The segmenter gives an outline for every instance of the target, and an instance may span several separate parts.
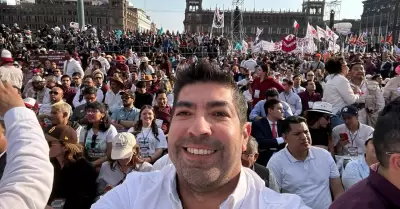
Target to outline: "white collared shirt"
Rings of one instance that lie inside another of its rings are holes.
[[[326,80],[327,80],[326,84],[324,88],[322,101],[328,102],[328,103],[332,104],[332,112],[335,114],[339,112],[342,108],[348,105],[350,105],[358,101],[359,99],[359,95],[354,93],[351,87],[350,83],[347,78],[339,74],[335,75],[332,74],[327,76]]]
[[[92,205],[92,209],[173,209],[183,209],[182,204],[176,189],[176,171],[174,165],[168,165],[159,172],[151,172],[145,173],[135,172],[128,175],[124,183],[110,191],[102,197],[94,204]],[[265,182],[253,171],[247,168],[242,168],[239,181],[237,186],[233,193],[220,205],[219,209],[267,209],[308,209],[299,196],[291,194],[279,194],[270,189],[265,186]]]
[[[278,144],[280,144],[284,143],[284,139],[281,137],[279,137],[278,128],[277,123],[278,125],[277,121],[275,122],[270,121],[267,117],[267,121],[268,120],[271,130],[271,134],[272,133],[272,129],[273,125],[275,126],[275,130],[277,135],[277,138],[276,139]]]
[[[123,91],[119,91],[116,95],[111,89],[105,94],[105,98],[104,103],[108,105],[110,112],[112,112],[117,109],[124,105],[120,93]]]
[[[84,76],[84,72],[79,62],[72,58],[71,59],[64,62],[63,73],[65,75],[67,75],[71,77],[72,79],[72,75],[74,72],[78,72],[82,75],[80,76]]]
[[[282,193],[287,193],[296,194],[302,197],[303,201],[310,207],[314,209],[328,209],[332,202],[332,199],[330,189],[330,179],[339,178],[340,174],[331,154],[322,148],[310,146],[308,157],[304,161],[300,161],[294,158],[286,147],[272,156],[267,165],[267,168],[274,174],[277,183],[280,188]]]

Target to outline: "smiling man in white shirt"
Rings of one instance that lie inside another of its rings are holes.
[[[238,90],[233,78],[222,71],[217,70],[207,63],[199,63],[198,65],[180,73],[175,86],[175,98],[168,139],[169,156],[173,164],[165,167],[159,172],[141,173],[137,172],[129,175],[123,184],[110,191],[91,207],[95,209],[170,209],[181,208],[200,209],[209,208],[232,209],[247,208],[256,209],[261,208],[278,209],[303,209],[307,208],[298,196],[290,194],[279,194],[265,187],[265,182],[252,170],[242,167],[241,160],[242,152],[246,150],[246,146],[250,135],[251,127],[247,120],[245,99]]]

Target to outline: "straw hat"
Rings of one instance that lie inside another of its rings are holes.
[[[143,82],[144,81],[153,81],[153,79],[152,75],[145,75]]]

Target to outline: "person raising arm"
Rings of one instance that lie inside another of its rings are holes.
[[[8,83],[4,81],[0,83],[0,116],[4,118],[6,133],[6,138],[8,143],[7,152],[7,162],[2,179],[0,181],[0,209],[8,208],[29,209],[40,209],[45,208],[52,189],[54,170],[49,158],[49,147],[45,139],[43,132],[34,112],[26,108],[22,99],[14,88]]]

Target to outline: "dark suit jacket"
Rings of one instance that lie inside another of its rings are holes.
[[[4,153],[0,158],[0,181],[3,175],[6,164],[6,159],[7,153]]]
[[[259,153],[259,157],[257,161],[258,164],[265,166],[271,157],[273,153],[277,152],[285,147],[286,143],[279,145],[278,144],[277,139],[272,137],[272,131],[269,123],[267,118],[263,118],[261,119],[253,122],[252,125],[252,130],[251,135],[255,138],[258,143]],[[281,121],[277,121],[277,128],[278,136],[282,136],[281,127]]]
[[[256,163],[254,165],[254,170],[260,177],[261,178],[265,181],[265,186],[268,187],[269,187],[269,173],[270,173],[268,168],[266,168],[266,167]]]

